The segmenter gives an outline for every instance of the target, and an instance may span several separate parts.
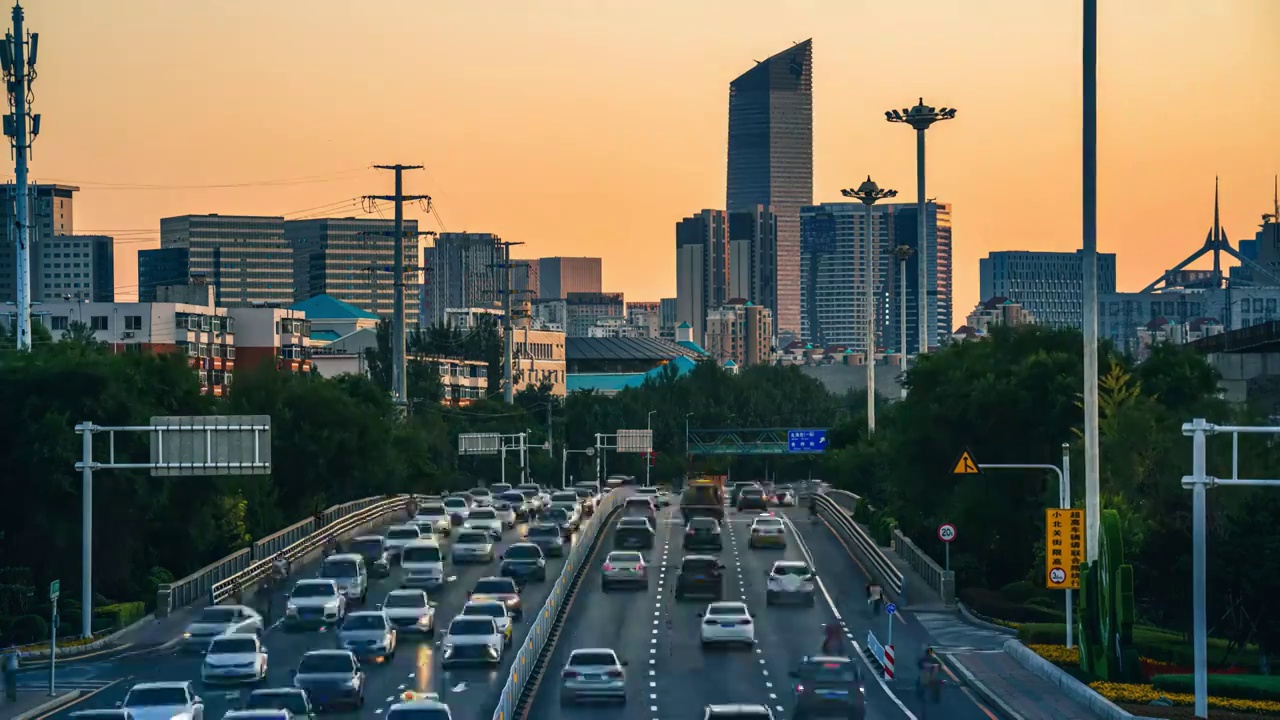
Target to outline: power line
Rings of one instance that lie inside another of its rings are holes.
[[[74,185],[96,190],[164,191],[171,190],[214,189],[231,189],[257,187],[289,186],[337,181],[371,169],[367,166],[361,168],[335,172],[326,174],[267,180],[259,180],[206,184],[154,184],[109,182],[60,178],[47,178],[42,181],[48,183]]]

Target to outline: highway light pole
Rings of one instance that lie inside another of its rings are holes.
[[[955,108],[944,107],[939,109],[925,105],[921,97],[919,103],[910,109],[885,111],[886,121],[905,124],[916,130],[917,142],[917,224],[918,232],[916,249],[919,254],[917,302],[919,343],[918,354],[927,354],[929,346],[927,289],[928,283],[928,259],[926,214],[927,206],[925,161],[926,155],[925,135],[929,127],[936,122],[953,119],[957,112]]]
[[[646,470],[645,487],[650,487],[650,470],[652,459],[652,451],[651,449],[646,459],[645,466]],[[650,437],[652,437],[652,423],[651,425],[652,415],[658,411],[649,411],[647,417],[647,428],[650,433]]]
[[[1086,560],[1092,562],[1098,559],[1100,508],[1099,418],[1098,395],[1098,339],[1097,224],[1097,0],[1083,0],[1083,52],[1082,233],[1084,268],[1083,328],[1084,420]]]
[[[900,300],[900,324],[899,337],[900,359],[900,372],[905,375],[907,364],[908,345],[907,336],[907,301],[906,282],[907,262],[914,250],[908,245],[901,245],[894,249],[895,256],[899,259],[898,285]],[[900,398],[905,399],[907,395],[907,390],[904,384],[900,391]]]
[[[876,344],[875,339],[877,300],[876,278],[878,274],[878,250],[879,240],[874,231],[874,217],[873,206],[878,200],[896,197],[897,190],[881,189],[869,176],[857,189],[845,189],[841,191],[844,197],[856,199],[865,205],[866,231],[866,289],[865,296],[867,308],[866,329],[866,348],[867,420],[868,436],[875,433],[875,360]]]

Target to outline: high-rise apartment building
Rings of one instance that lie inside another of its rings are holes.
[[[660,303],[659,337],[670,339],[674,339],[674,332],[676,327],[679,323],[678,316],[678,298],[661,298]]]
[[[735,299],[729,303],[708,313],[704,348],[718,364],[722,365],[731,360],[739,366],[770,364],[773,358],[773,324],[772,313],[769,309],[750,302]]]
[[[723,306],[729,299],[730,253],[727,238],[727,215],[722,210],[704,210],[680,221],[676,225],[677,274],[677,321],[689,323],[692,329],[694,342],[703,343],[707,314],[711,309]]]
[[[870,215],[864,205],[857,203],[826,203],[801,209],[801,231],[802,235],[801,272],[802,302],[801,335],[808,342],[822,346],[839,345],[851,348],[857,352],[867,352],[867,322],[876,323],[877,344],[883,344],[882,334],[885,315],[883,311],[888,260],[885,249],[890,247],[892,222],[891,209],[886,205],[873,206]],[[868,300],[869,284],[872,300]]]
[[[888,278],[887,295],[884,301],[886,323],[883,345],[886,349],[895,351],[902,347],[900,317],[899,279],[905,287],[907,296],[907,329],[906,346],[909,354],[919,353],[918,287],[919,283],[918,261],[918,206],[913,203],[890,203],[885,206],[892,217],[891,226],[892,237],[885,251],[883,270]],[[926,263],[926,327],[930,329],[930,347],[938,347],[950,338],[953,328],[953,284],[951,204],[928,202],[926,206],[926,242],[930,253]],[[906,264],[906,275],[902,276],[900,263],[888,255],[898,246],[907,246],[913,250]]]
[[[114,267],[114,237],[98,235],[56,235],[51,238],[32,245],[31,261],[32,277],[32,298],[42,302],[73,300],[100,302],[115,302]]]
[[[500,237],[490,233],[439,233],[433,247],[424,251],[424,306],[421,317],[424,325],[442,323],[445,319],[445,311],[451,308],[490,308],[501,307],[502,297]]]
[[[1000,251],[989,253],[988,257],[980,259],[980,293],[983,298],[1001,296],[1017,302],[1035,317],[1038,324],[1052,327],[1081,329],[1083,325],[1084,256],[1082,251],[1065,252]],[[1098,295],[1116,293],[1116,255],[1112,253],[1098,253]]]
[[[623,293],[611,292],[569,292],[566,298],[566,334],[570,337],[588,337],[590,328],[595,325],[598,319],[613,318],[625,323],[625,305]]]
[[[538,297],[545,299],[566,299],[569,292],[602,292],[602,262],[600,258],[582,257],[550,257],[538,259]]]
[[[208,214],[171,217],[161,219],[161,247],[157,250],[139,250],[139,275],[140,295],[152,296],[158,286],[184,284],[193,276],[200,276],[216,287],[216,300],[219,307],[238,307],[262,303],[286,306],[293,302],[294,292],[293,262],[282,217]]]
[[[386,319],[394,315],[394,220],[366,218],[317,218],[285,222],[285,236],[292,251],[294,302],[325,294]],[[403,265],[410,270],[405,275],[405,322],[409,327],[417,326],[420,308],[412,299],[418,296],[421,273],[416,270],[421,262],[416,220],[404,220]]]
[[[30,267],[32,298],[39,300],[44,297],[37,287],[40,283],[40,268],[36,258],[43,243],[52,242],[56,235],[72,235],[74,231],[73,212],[73,194],[79,190],[77,186],[50,184],[29,185],[28,214],[30,226],[29,239],[31,251]],[[12,183],[0,184],[0,221],[6,229],[4,239],[4,251],[0,253],[0,302],[17,303],[17,233],[15,195],[17,190]],[[72,287],[70,291],[86,289]]]
[[[813,204],[813,79],[812,40],[807,40],[758,63],[730,83],[728,125],[727,210],[731,212],[766,207],[777,215],[776,249],[772,285],[778,294],[773,307],[778,334],[795,334],[801,331],[800,311],[800,208]]]
[[[765,206],[757,206],[753,209],[728,212],[728,235],[730,263],[729,284],[729,297],[747,300],[757,305],[772,309],[777,305],[776,265],[777,216]]]

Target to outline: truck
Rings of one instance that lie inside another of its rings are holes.
[[[709,517],[723,522],[725,510],[724,476],[701,476],[689,480],[681,495],[680,504],[681,513],[685,522],[696,517]]]

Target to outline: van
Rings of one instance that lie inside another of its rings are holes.
[[[440,546],[435,540],[420,540],[411,542],[402,549],[401,566],[404,572],[401,583],[405,587],[418,588],[430,590],[442,587],[444,583],[444,556]]]
[[[368,574],[365,560],[362,555],[353,553],[343,553],[331,556],[323,561],[320,574],[321,578],[334,581],[340,592],[350,601],[365,602],[368,590]]]

